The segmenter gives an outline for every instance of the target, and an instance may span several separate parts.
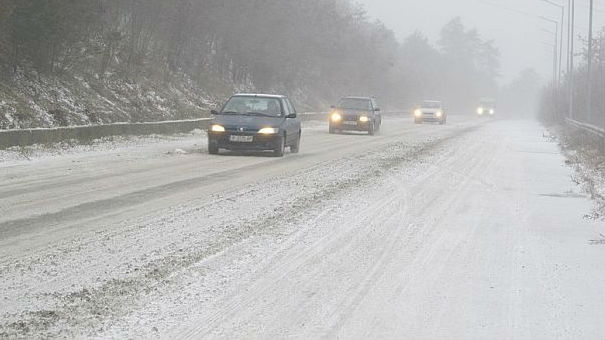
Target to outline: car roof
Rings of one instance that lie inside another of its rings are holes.
[[[256,97],[273,98],[277,98],[282,99],[280,98],[285,98],[287,97],[283,95],[267,94],[262,94],[244,93],[237,93],[239,94],[234,94],[233,97]]]
[[[424,100],[423,103],[437,103],[441,104],[443,102],[436,100]]]

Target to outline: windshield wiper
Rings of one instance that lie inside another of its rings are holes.
[[[220,112],[220,114],[225,115],[236,115],[241,114],[240,112],[232,111],[227,111],[223,112]]]

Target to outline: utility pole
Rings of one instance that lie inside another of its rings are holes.
[[[551,19],[543,16],[539,16],[539,18],[545,21],[555,24],[556,30],[554,33],[554,55],[553,59],[554,69],[553,76],[553,100],[556,100],[557,95],[560,85],[557,69],[557,52],[559,33],[559,21]],[[558,104],[556,110],[558,112]]]
[[[575,0],[570,0],[570,11],[569,9],[570,19],[569,23],[570,27],[569,32],[570,37],[569,50],[569,78],[568,82],[569,92],[569,115],[571,119],[575,119],[574,110],[574,70],[575,67],[574,62],[574,53],[575,17]]]
[[[556,111],[558,111],[557,98],[557,94],[559,85],[557,75],[557,46],[555,43],[553,50],[553,95],[552,100],[555,101],[555,106],[557,109]]]
[[[549,30],[543,29],[543,31],[555,36],[555,44],[551,43],[543,42],[544,45],[552,49],[552,55],[553,53],[552,62],[552,85],[551,92],[552,98],[551,102],[556,105],[556,95],[557,89],[555,85],[556,83],[557,61],[557,34]],[[550,120],[555,118],[554,110],[550,110]]]
[[[563,53],[563,31],[565,15],[565,6],[558,3],[556,3],[550,0],[541,0],[544,2],[557,7],[561,10],[561,15],[560,28],[561,26],[560,35],[559,51],[558,62],[558,72],[557,81],[560,82],[561,77]]]
[[[563,52],[563,41],[564,19],[565,7],[562,5],[560,6],[561,10],[560,33],[559,53],[558,66],[558,78],[559,84],[561,81],[562,66]]]
[[[554,40],[555,49],[559,48],[558,47],[559,33],[559,22],[556,20],[551,19],[543,16],[539,16],[539,18],[545,21],[555,24],[556,28]],[[554,85],[557,89],[560,85],[559,80],[559,76],[556,74],[559,73],[555,70],[556,77],[555,78],[555,83]],[[555,53],[555,66],[557,63],[557,53]]]
[[[557,75],[558,47],[557,42],[558,38],[558,34],[557,33],[547,29],[542,29],[542,32],[543,31],[550,34],[550,35],[554,36],[554,44],[552,43],[545,43],[543,44],[547,45],[553,49],[552,65],[553,65],[552,73],[553,93],[553,99],[556,94]]]
[[[570,55],[571,35],[571,16],[572,0],[568,0],[567,24],[567,66],[566,73],[569,77],[570,69]]]
[[[587,64],[588,78],[588,90],[587,94],[588,100],[588,116],[589,122],[593,122],[592,111],[592,64],[593,56],[592,52],[593,38],[593,0],[590,0],[589,17],[589,23],[588,46],[588,54],[587,58],[588,58]]]

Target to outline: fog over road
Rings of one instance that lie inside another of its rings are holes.
[[[451,115],[447,126],[413,124],[410,119],[387,118],[379,135],[329,135],[325,123],[311,122],[304,127],[301,153],[280,159],[256,155],[207,155],[204,136],[177,138],[149,145],[54,157],[35,161],[0,164],[0,338],[198,339],[203,338],[516,338],[580,339],[605,337],[605,247],[590,243],[602,232],[601,222],[585,219],[592,203],[571,180],[571,173],[556,143],[543,136],[543,127],[531,121],[490,121]]]

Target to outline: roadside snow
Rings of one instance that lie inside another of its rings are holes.
[[[339,214],[339,201],[345,202],[353,198],[364,199],[366,191],[374,187],[376,179],[407,162],[422,165],[427,163],[417,159],[418,155],[440,145],[442,139],[403,135],[404,141],[393,141],[374,153],[355,154],[335,159],[277,177],[269,178],[232,191],[222,192],[210,198],[192,200],[182,205],[168,207],[151,215],[100,230],[80,233],[75,237],[39,250],[26,256],[13,257],[7,254],[2,260],[0,270],[0,291],[5,292],[0,333],[25,338],[42,334],[46,337],[78,337],[96,335],[121,337],[124,330],[118,325],[134,310],[147,310],[145,317],[137,316],[133,322],[146,325],[137,332],[142,339],[154,335],[154,328],[166,332],[175,318],[183,318],[187,312],[180,303],[191,294],[207,299],[225,294],[226,284],[232,283],[241,275],[253,274],[253,267],[247,266],[265,258],[292,242],[292,236],[302,232],[314,232],[298,228],[310,216],[322,227],[321,217],[330,212]],[[125,141],[126,150],[111,151],[116,147],[109,143],[100,149],[83,152],[119,152],[127,157],[140,151],[141,145]],[[237,251],[237,258],[226,260],[221,256],[241,247],[244,252]],[[325,123],[312,123],[306,130],[326,130]],[[186,282],[199,291],[194,293],[180,285]],[[177,148],[160,143],[166,152],[174,152]],[[165,325],[155,318],[166,318]],[[215,264],[224,270],[217,273]],[[447,135],[459,133],[445,130]],[[220,259],[219,263],[213,264],[213,259]],[[181,138],[176,144],[184,145]],[[163,297],[168,292],[175,295]]]
[[[234,338],[486,338],[500,335],[513,338],[597,338],[605,333],[602,321],[605,308],[603,247],[598,245],[599,225],[581,217],[591,204],[569,179],[569,171],[555,145],[542,137],[537,123],[496,123],[448,127],[401,125],[397,134],[370,139],[365,136],[330,136],[323,122],[310,127],[324,132],[309,142],[316,143],[310,152],[275,161],[258,160],[242,168],[218,173],[191,199],[167,202],[163,208],[95,230],[82,229],[72,236],[31,251],[8,245],[0,259],[0,288],[3,303],[0,309],[0,337],[19,338],[169,339]],[[129,158],[140,152],[189,152],[187,136],[176,145],[169,142],[142,146],[125,144],[125,149],[105,151],[125,153]],[[244,156],[202,158],[223,167],[226,162],[244,162]],[[337,145],[334,152],[319,160],[325,142]],[[242,178],[256,178],[245,183],[225,190],[225,184]],[[278,169],[278,175],[264,176],[271,169]]]
[[[0,167],[17,165],[27,162],[55,158],[59,156],[74,155],[88,155],[96,153],[103,153],[126,149],[137,149],[147,147],[151,147],[168,142],[174,142],[175,146],[182,145],[183,142],[193,142],[192,146],[204,146],[207,140],[206,131],[196,129],[190,133],[169,135],[132,136],[128,137],[116,136],[97,139],[89,143],[83,144],[77,141],[67,141],[50,145],[37,145],[21,147],[12,147],[5,150],[0,150]],[[302,123],[306,130],[320,130],[325,128],[326,123],[322,121],[306,121]],[[172,153],[183,153],[177,150],[171,150]],[[189,151],[184,150],[186,154]]]
[[[0,150],[0,168],[8,166],[13,166],[34,161],[53,159],[64,156],[88,156],[101,153],[120,152],[135,152],[142,149],[147,148],[147,149],[161,146],[163,150],[175,147],[164,152],[187,153],[184,149],[179,151],[176,149],[184,145],[189,147],[204,146],[206,142],[206,132],[201,130],[195,130],[190,133],[185,134],[167,135],[158,135],[127,137],[116,136],[98,139],[86,144],[82,144],[77,141],[70,141],[52,144],[53,145],[37,145],[22,147],[14,147],[4,150]]]

